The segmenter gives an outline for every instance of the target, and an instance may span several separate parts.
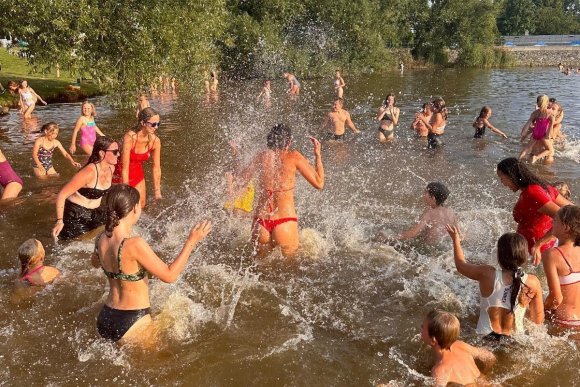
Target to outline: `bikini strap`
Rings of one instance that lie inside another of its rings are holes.
[[[568,266],[570,271],[570,273],[572,273],[574,272],[569,262],[566,258],[564,254],[559,247],[555,247],[555,248],[561,255],[564,260]]]
[[[117,259],[118,263],[118,272],[119,274],[123,274],[122,272],[121,259],[121,255],[123,246],[127,238],[124,238],[121,242],[118,249]]]
[[[44,265],[40,265],[40,266],[29,272],[24,276],[21,278],[24,280],[26,280],[30,282],[29,278],[31,275],[45,267]]]
[[[96,180],[95,185],[93,189],[96,189],[98,184],[99,179],[99,175],[97,163],[94,163],[94,164],[96,171]]]

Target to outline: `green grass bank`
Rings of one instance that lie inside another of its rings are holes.
[[[58,79],[54,70],[50,73],[41,73],[35,72],[33,68],[29,66],[26,60],[13,54],[9,54],[6,48],[0,48],[0,62],[1,66],[0,75],[0,81],[6,90],[3,94],[0,94],[0,106],[7,106],[11,108],[17,108],[19,96],[11,94],[7,87],[7,83],[11,80],[18,82],[23,79],[27,80],[29,84],[43,99],[49,103],[62,102],[77,102],[92,97],[103,94],[98,86],[88,81],[82,81],[80,88],[71,88],[71,85],[76,85],[77,79],[71,74],[62,70]]]

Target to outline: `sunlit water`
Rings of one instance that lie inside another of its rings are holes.
[[[494,263],[493,248],[500,234],[516,229],[510,212],[518,196],[499,184],[494,168],[499,159],[519,153],[518,133],[534,107],[536,95],[543,92],[559,99],[565,110],[564,131],[569,139],[557,149],[555,165],[533,169],[550,181],[566,180],[575,194],[580,190],[579,76],[564,76],[551,69],[519,69],[515,70],[415,71],[346,79],[345,106],[363,133],[342,143],[322,142],[327,185],[320,193],[297,178],[296,205],[300,220],[302,249],[297,263],[288,265],[274,255],[270,264],[257,267],[250,258],[248,219],[232,219],[223,212],[225,184],[223,175],[232,161],[227,141],[235,140],[241,147],[246,161],[264,144],[266,133],[275,122],[288,122],[294,129],[295,146],[313,160],[308,136],[316,132],[332,101],[332,79],[303,80],[303,93],[296,102],[288,100],[283,79],[274,80],[271,107],[255,101],[262,82],[232,83],[222,82],[219,99],[166,95],[151,102],[161,113],[163,201],[150,202],[137,228],[166,262],[174,259],[191,225],[202,218],[212,218],[215,229],[192,257],[181,279],[173,285],[152,281],[152,308],[162,328],[162,345],[157,352],[144,354],[117,348],[96,334],[96,317],[107,293],[105,274],[89,265],[92,239],[54,245],[48,237],[55,218],[54,202],[57,192],[75,171],[58,153],[54,164],[62,177],[42,181],[34,178],[31,166],[32,128],[54,119],[62,127],[59,138],[68,149],[71,132],[80,111],[79,105],[55,105],[36,109],[37,121],[23,126],[16,112],[0,119],[0,146],[26,183],[20,199],[0,206],[0,378],[2,384],[101,385],[112,383],[178,385],[369,385],[386,381],[397,387],[430,383],[431,354],[418,336],[422,316],[434,306],[452,311],[461,318],[463,339],[478,344],[475,333],[479,304],[477,285],[455,273],[450,243],[431,248],[417,242],[390,247],[373,242],[371,237],[381,229],[394,233],[411,225],[424,209],[420,196],[428,181],[442,180],[452,191],[447,204],[458,213],[466,237],[466,255],[470,261]],[[548,335],[546,327],[530,327],[530,335],[519,338],[521,346],[495,351],[500,360],[488,378],[504,385],[578,385],[580,380],[578,342]],[[17,246],[30,236],[42,240],[47,248],[47,263],[56,265],[64,276],[26,303],[12,301],[12,283],[18,272]],[[443,149],[427,150],[408,128],[421,103],[443,95],[450,111]],[[402,113],[394,144],[378,145],[375,112],[387,92],[395,92]],[[134,112],[111,110],[98,100],[96,123],[106,133],[119,139],[126,128],[135,123]],[[505,141],[489,132],[484,140],[473,140],[472,120],[484,104],[494,107],[491,122],[511,136]],[[542,269],[528,268],[540,276],[547,290]]]

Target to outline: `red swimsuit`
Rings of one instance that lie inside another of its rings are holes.
[[[143,163],[150,159],[149,141],[147,145],[147,149],[145,153],[135,153],[136,139],[132,148],[130,152],[129,173],[129,179],[128,184],[133,187],[136,187],[140,182],[144,180],[145,176],[144,174]],[[122,163],[120,158],[115,168],[113,179],[113,183],[118,184],[122,183]]]
[[[271,234],[275,228],[279,225],[288,222],[292,221],[296,222],[298,221],[297,217],[290,217],[275,219],[265,219],[257,217],[253,219]],[[294,189],[294,187],[288,189],[273,191],[275,190],[265,189],[268,197],[268,207],[270,212],[274,212],[274,208],[272,204],[273,198],[274,193],[286,192]]]

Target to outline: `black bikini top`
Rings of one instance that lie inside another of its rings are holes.
[[[77,192],[81,195],[88,199],[94,200],[95,199],[99,199],[101,198],[109,191],[110,187],[104,190],[96,188],[98,184],[99,179],[98,178],[99,174],[98,173],[98,168],[96,164],[97,163],[93,164],[95,165],[97,175],[95,185],[95,187],[91,188],[84,187],[79,189],[78,190]]]
[[[129,281],[133,282],[143,280],[147,274],[147,272],[144,268],[140,268],[139,272],[132,274],[128,274],[122,273],[121,258],[122,250],[124,243],[127,238],[124,238],[120,244],[117,255],[117,260],[119,271],[116,273],[107,271],[104,267],[100,261],[101,265],[103,271],[108,278],[115,279],[123,281]],[[98,252],[98,242],[103,234],[102,234],[96,239],[95,246],[95,252],[99,258],[99,262],[100,260],[100,256]]]

